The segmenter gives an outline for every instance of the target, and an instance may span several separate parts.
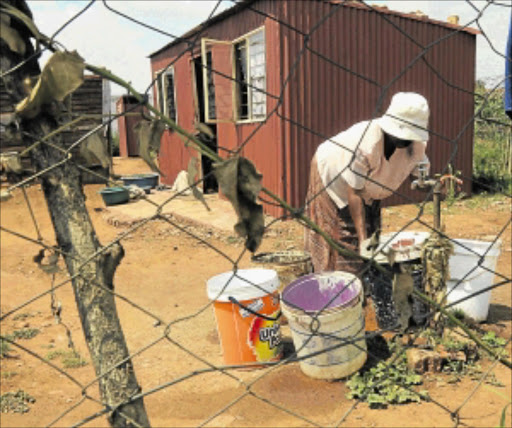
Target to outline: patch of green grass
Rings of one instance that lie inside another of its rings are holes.
[[[482,193],[480,194],[474,194],[471,198],[465,199],[459,203],[461,207],[467,209],[472,210],[477,208],[482,209],[486,209],[494,204],[499,203],[503,203],[504,207],[510,207],[510,202],[509,198],[503,195],[499,194],[494,194]]]
[[[41,345],[42,348],[46,349],[50,349],[55,348],[55,345],[52,343],[47,344]]]
[[[30,409],[28,405],[32,404],[36,401],[34,397],[31,396],[23,390],[19,390],[15,392],[8,392],[0,396],[0,409],[2,413],[27,413]]]
[[[467,374],[471,380],[476,381],[480,381],[484,373],[480,365],[475,364],[467,367]],[[486,377],[484,381],[485,384],[490,385],[497,387],[503,387],[506,385],[499,380],[498,380],[495,373],[489,373]]]
[[[499,355],[506,357],[509,355],[507,351],[504,348],[507,342],[507,340],[503,338],[496,335],[494,331],[489,331],[481,337],[482,341],[486,344],[491,348],[495,349]],[[487,353],[480,351],[483,357],[488,357]]]
[[[371,408],[379,408],[386,407],[391,404],[402,404],[410,402],[417,402],[428,399],[428,394],[426,390],[416,391],[413,387],[422,384],[422,376],[416,373],[408,368],[405,355],[401,355],[394,363],[388,366],[386,362],[382,361],[376,366],[363,373],[357,373],[351,377],[347,383],[347,386],[350,390],[346,397],[350,399],[358,398],[368,403]]]
[[[62,361],[64,369],[65,368],[77,368],[82,367],[88,364],[86,360],[77,353],[72,353],[74,354],[63,358]]]
[[[491,331],[488,332],[482,336],[482,341],[492,348],[503,348],[506,344],[506,339],[496,336],[495,332]]]
[[[17,321],[24,320],[28,318],[33,317],[37,315],[37,313],[25,312],[24,313],[20,313],[14,316],[13,319],[13,320]]]
[[[56,351],[51,351],[46,355],[46,359],[51,361],[58,357],[62,356],[66,351],[60,350],[54,350]]]
[[[51,351],[47,354],[46,359],[49,360],[53,360],[59,358],[64,368],[77,368],[82,367],[88,364],[88,363],[77,351],[71,350],[66,351],[62,350],[54,350],[56,351]]]
[[[13,340],[25,339],[26,340],[31,339],[41,332],[40,331],[39,329],[31,328],[23,328],[25,329],[15,330],[11,335],[13,338]]]
[[[462,342],[452,338],[443,338],[440,342],[444,347],[446,351],[451,352],[455,352],[464,351],[466,347],[466,344]]]
[[[0,358],[2,358],[7,357],[10,351],[11,351],[11,347],[9,343],[3,339],[0,338]]]
[[[226,240],[228,244],[236,244],[242,241],[241,240],[241,239],[235,236],[231,236],[231,235],[227,237]]]

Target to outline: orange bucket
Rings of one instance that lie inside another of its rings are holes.
[[[282,348],[280,327],[279,280],[276,271],[269,269],[242,269],[235,272],[227,272],[210,278],[207,282],[207,293],[209,298],[214,301],[214,310],[223,353],[225,365],[237,365],[261,362],[267,362],[279,360],[282,355]]]

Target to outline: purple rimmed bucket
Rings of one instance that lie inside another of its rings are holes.
[[[290,306],[309,313],[313,313],[329,311],[356,304],[358,298],[361,294],[361,282],[354,276],[348,276],[343,272],[325,272],[320,274],[312,274],[301,277],[289,284],[283,291],[282,298]]]
[[[288,320],[295,348],[299,358],[305,358],[300,361],[300,368],[306,375],[316,378],[333,380],[346,377],[360,369],[366,361],[365,320],[362,305],[363,289],[360,280],[352,274],[340,271],[306,275],[289,284],[282,292],[281,309]]]

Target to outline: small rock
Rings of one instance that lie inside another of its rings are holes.
[[[405,346],[411,346],[421,348],[427,348],[429,344],[427,338],[423,337],[416,337],[413,342],[413,338],[412,335],[405,334],[402,338],[402,344]]]
[[[458,328],[450,329],[446,328],[443,333],[443,338],[447,339],[451,339],[460,342],[464,347],[464,351],[466,358],[470,359],[475,358],[478,354],[478,347],[474,341],[470,338],[467,335],[461,328],[457,327]]]
[[[440,372],[442,367],[442,360],[438,352],[426,350],[412,348],[407,350],[407,363],[410,368],[421,374],[427,372]]]
[[[443,345],[438,345],[435,350],[443,361],[460,361],[465,362],[467,361],[467,357],[465,352],[463,351],[459,351],[453,352],[447,351]]]
[[[161,322],[158,320],[157,320],[153,323],[153,327],[157,327],[161,325]]]
[[[178,247],[176,246],[174,246],[173,250],[176,251],[178,250]]]
[[[424,348],[428,346],[428,339],[424,337],[417,337],[414,342],[414,346],[422,348]]]

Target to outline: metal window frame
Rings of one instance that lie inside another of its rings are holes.
[[[207,44],[219,44],[230,45],[231,54],[230,55],[233,59],[233,42],[229,41],[220,40],[207,38],[201,38],[201,61],[203,77],[203,95],[205,115],[205,122],[208,124],[227,123],[231,123],[234,121],[232,119],[228,119],[210,118],[209,111],[208,86],[208,69],[207,58],[208,48]],[[212,68],[213,66],[213,55],[212,57]],[[232,100],[234,96],[232,89]],[[233,103],[232,106],[233,109]]]
[[[234,93],[233,93],[235,112],[235,123],[240,124],[263,122],[267,120],[267,116],[266,113],[263,117],[253,118],[252,95],[253,90],[251,80],[250,53],[250,47],[249,38],[259,32],[263,32],[264,36],[265,70],[265,88],[267,85],[267,60],[266,55],[267,51],[265,26],[263,25],[233,40],[233,62],[233,79]],[[238,114],[239,110],[236,100],[238,99],[236,91],[237,91],[236,80],[236,68],[234,45],[242,41],[246,41],[247,48],[246,63],[248,74],[248,117],[247,119],[240,119]],[[267,107],[267,101],[265,96],[265,107]],[[265,108],[266,112],[267,108]]]
[[[169,67],[165,67],[155,71],[156,82],[157,96],[158,109],[166,116],[173,120],[169,116],[167,98],[167,79],[164,79],[166,75],[172,74],[173,78],[173,94],[176,117],[174,121],[178,125],[178,109],[176,93],[176,87],[177,89],[175,74],[175,69],[174,65]],[[162,87],[162,100],[160,100],[158,90],[158,80],[160,80]],[[164,104],[162,109],[161,101]]]

